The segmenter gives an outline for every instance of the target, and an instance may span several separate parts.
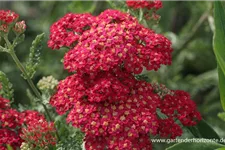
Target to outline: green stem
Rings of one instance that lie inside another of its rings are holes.
[[[41,95],[35,86],[33,82],[30,78],[26,72],[26,71],[22,64],[21,63],[13,50],[11,50],[10,53],[11,56],[18,67],[21,71],[25,77],[28,83],[35,94],[39,99],[42,99]]]
[[[140,7],[139,12],[139,19],[138,19],[140,23],[142,22],[143,18],[143,11]]]
[[[9,41],[7,37],[4,37],[5,40],[8,48],[10,50],[9,53],[13,59],[17,66],[21,71],[22,73],[25,77],[29,85],[33,91],[35,95],[36,95],[38,99],[42,100],[42,97],[38,90],[31,79],[27,73],[26,69],[24,67],[18,58],[14,51],[14,47],[13,46]],[[50,121],[54,121],[53,120],[46,106],[47,105],[45,105],[41,102],[42,105]],[[57,129],[56,131],[56,135],[58,139],[59,141],[60,139]]]

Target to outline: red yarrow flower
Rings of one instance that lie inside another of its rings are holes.
[[[7,150],[6,145],[8,144],[14,148],[12,149],[17,149],[21,144],[24,140],[28,143],[30,142],[34,147],[45,147],[49,145],[55,145],[56,143],[56,139],[55,130],[53,122],[49,123],[45,120],[44,116],[38,112],[29,110],[22,112],[18,112],[17,110],[10,108],[9,101],[10,100],[5,99],[0,96],[0,149],[5,150]]]
[[[63,17],[52,25],[50,29],[50,39],[48,42],[48,46],[53,49],[58,49],[62,47],[70,47],[77,42],[77,41],[84,31],[90,28],[91,25],[94,21],[95,19],[96,18],[91,15],[87,13],[83,14],[76,14],[68,13]]]
[[[53,122],[48,123],[45,119],[43,115],[35,111],[30,110],[22,112],[22,116],[24,116],[23,123],[25,126],[22,128],[20,136],[22,139],[26,141],[26,143],[29,143],[35,147],[43,148],[52,145],[56,145],[57,140],[56,137],[56,130]]]
[[[70,112],[67,118],[67,121],[72,123],[73,127],[79,127],[89,138],[89,136],[95,139],[98,137],[105,137],[106,144],[101,146],[104,148],[105,146],[112,147],[109,149],[115,149],[118,145],[121,149],[128,148],[142,135],[150,134],[156,134],[158,129],[158,124],[156,110],[160,103],[159,95],[153,93],[153,89],[149,83],[137,81],[130,74],[131,78],[123,83],[124,78],[121,78],[121,81],[124,85],[130,85],[128,92],[130,93],[126,93],[120,92],[121,96],[125,95],[126,99],[117,99],[111,100],[115,97],[111,96],[111,99],[104,99],[104,101],[89,101],[91,96],[88,91],[92,88],[90,85],[90,89],[82,85],[82,82],[93,83],[100,79],[96,79],[82,80],[75,80],[80,77],[74,74],[73,77],[69,77],[65,80],[61,81],[59,84],[57,93],[52,98],[50,102],[54,106],[56,106],[58,112],[63,113],[69,110]],[[119,146],[118,143],[122,143],[118,141],[114,144],[110,144],[111,138],[118,138],[122,136],[124,140],[128,142],[123,145]],[[75,98],[79,94],[78,89],[84,92],[79,99]],[[122,75],[119,75],[120,71],[117,76],[119,80]],[[96,147],[100,149],[99,144],[97,144]],[[103,87],[106,85],[98,85]],[[96,76],[97,78],[102,76]],[[116,98],[116,92],[114,92]],[[95,97],[92,98],[95,100]],[[72,98],[72,101],[69,100]]]
[[[159,133],[160,137],[175,139],[176,137],[181,136],[183,132],[180,126],[176,123],[175,122],[172,118],[167,118],[169,119],[160,119],[159,122],[158,135]]]
[[[0,96],[0,149],[3,150],[7,150],[6,145],[7,143],[15,149],[20,146],[21,142],[22,144],[22,139],[19,137],[21,124],[20,119],[20,113],[14,109],[10,108],[9,100],[5,99]]]
[[[2,129],[1,127],[0,132],[0,150],[7,150],[6,145],[7,144],[11,146],[14,150],[20,146],[23,140],[21,139],[17,133],[17,132],[14,131],[9,129],[4,128]]]
[[[101,71],[108,71],[114,68],[119,66],[123,66],[128,71],[136,74],[140,74],[145,67],[148,70],[157,70],[162,64],[167,65],[171,65],[171,43],[168,39],[163,36],[159,34],[154,33],[154,31],[150,30],[139,24],[137,20],[129,15],[128,14],[113,10],[107,10],[99,15],[97,19],[102,21],[95,27],[90,28],[90,30],[85,31],[80,37],[76,46],[66,54],[64,60],[64,64],[65,68],[72,72],[76,71],[80,74],[86,73],[89,74],[95,74]],[[117,14],[121,14],[120,18]]]
[[[10,10],[0,10],[0,22],[7,24],[10,24],[16,21],[19,17],[19,15],[14,12]]]
[[[135,9],[145,8],[149,10],[151,9],[155,9],[157,10],[161,8],[162,8],[162,2],[159,0],[134,0],[136,1],[132,0],[126,0],[126,2],[127,6],[132,8]]]
[[[193,126],[197,124],[197,122],[201,120],[201,116],[199,112],[196,109],[196,104],[190,99],[190,95],[186,92],[184,91],[178,90],[173,92],[175,93],[171,95],[170,94],[166,95],[162,101],[161,105],[160,106],[161,111],[169,117],[171,118],[175,118],[179,119],[181,123],[185,126]]]
[[[89,15],[87,21],[83,24],[79,24],[74,28],[69,28],[68,25],[73,26],[78,22],[72,22],[78,19],[82,21],[83,14],[70,14],[65,16],[51,27],[51,31],[49,47],[56,49],[65,46],[70,47],[70,51],[65,54],[64,61],[65,69],[76,73],[59,82],[56,92],[50,100],[50,104],[55,107],[58,114],[64,114],[68,111],[67,122],[85,132],[85,146],[87,150],[102,150],[106,149],[113,150],[128,150],[133,148],[139,150],[152,150],[149,134],[155,135],[158,134],[164,137],[176,138],[182,134],[181,128],[176,122],[177,118],[185,126],[191,126],[196,124],[201,118],[194,103],[186,93],[181,91],[173,91],[166,89],[157,89],[149,83],[137,80],[134,75],[141,73],[143,69],[150,70],[157,70],[162,64],[167,65],[171,64],[171,42],[165,37],[139,24],[137,19],[126,13],[121,12],[117,10],[107,10],[95,17]],[[166,119],[159,118],[158,113],[163,113],[166,117]],[[65,38],[71,33],[73,40]]]
[[[9,108],[10,107],[9,100],[6,99],[0,96],[0,110]]]

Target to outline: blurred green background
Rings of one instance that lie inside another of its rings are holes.
[[[222,110],[219,97],[218,82],[215,57],[213,53],[212,43],[214,26],[213,21],[212,2],[202,2],[176,1],[170,2],[163,2],[164,7],[157,12],[162,16],[158,26],[152,26],[157,32],[165,35],[172,40],[174,49],[173,56],[173,62],[171,66],[164,66],[157,72],[150,72],[146,73],[149,81],[162,83],[172,89],[181,89],[187,91],[191,94],[193,100],[195,100],[203,117],[216,131],[221,137],[225,137],[225,124],[217,116],[218,113],[223,111]],[[47,35],[45,40],[44,47],[42,51],[41,64],[34,78],[34,82],[36,83],[44,76],[52,75],[59,80],[60,80],[67,76],[67,72],[63,70],[63,66],[61,60],[66,50],[54,51],[47,47],[47,42],[49,34],[49,29],[52,23],[56,21],[67,13],[72,12],[77,13],[90,12],[97,16],[102,11],[111,7],[107,1],[67,1],[63,2],[45,1],[34,2],[22,1],[12,1],[6,2],[0,1],[0,9],[10,9],[21,15],[20,19],[26,21],[27,27],[25,41],[16,48],[16,52],[19,58],[24,63],[28,57],[29,49],[32,41],[36,35],[43,32]],[[20,71],[16,68],[14,63],[10,56],[5,53],[0,53],[0,70],[6,73],[12,83],[15,90],[15,99],[16,103],[26,104],[28,101],[26,94],[27,84],[20,75]]]

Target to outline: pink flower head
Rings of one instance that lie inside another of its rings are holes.
[[[75,71],[80,73],[95,74],[101,71],[108,71],[114,68],[119,66],[123,66],[128,71],[136,74],[140,74],[144,67],[148,70],[156,70],[163,64],[167,65],[171,64],[171,43],[168,39],[161,35],[155,33],[151,30],[146,28],[139,24],[138,24],[137,20],[130,16],[123,13],[118,13],[118,11],[112,10],[107,10],[99,15],[98,19],[104,19],[98,25],[97,27],[93,27],[89,30],[85,31],[80,37],[76,46],[66,54],[64,60],[64,64],[65,68],[71,72]],[[115,14],[123,14],[120,16]]]
[[[6,33],[10,30],[8,30],[8,25],[7,24],[4,24],[0,25],[0,32]]]
[[[181,136],[183,132],[180,126],[177,124],[175,122],[172,118],[167,118],[169,119],[161,119],[159,120],[159,124],[158,133],[161,137],[174,139],[179,136]]]
[[[50,29],[50,39],[48,42],[48,46],[53,49],[58,49],[62,47],[70,47],[74,45],[72,44],[75,44],[84,31],[88,30],[96,18],[87,13],[83,14],[76,14],[68,13],[63,17],[52,25]]]
[[[127,6],[132,8],[134,9],[147,8],[148,10],[152,9],[156,9],[157,10],[161,8],[162,8],[162,2],[159,0],[126,0],[126,2]]]
[[[201,120],[201,116],[199,112],[198,112],[196,108],[196,104],[190,99],[190,95],[186,92],[178,90],[173,92],[175,93],[172,95],[169,94],[164,97],[166,98],[163,99],[160,107],[161,111],[169,117],[174,118],[178,118],[184,126],[193,126],[197,124],[197,122]]]
[[[22,142],[22,140],[15,131],[8,129],[4,128],[2,129],[1,127],[0,132],[0,149],[3,150],[7,150],[6,145],[7,144],[9,145],[14,149],[18,148],[21,144]]]
[[[6,99],[0,96],[0,110],[3,109],[8,109],[10,107],[9,100]]]
[[[8,24],[15,22],[19,17],[19,15],[14,12],[13,12],[10,10],[5,11],[7,10],[0,10],[0,22],[2,22]]]
[[[106,10],[96,17],[92,17],[88,14],[87,20],[84,24],[89,26],[84,30],[83,25],[78,25],[72,29],[67,26],[77,24],[71,20],[82,20],[81,14],[70,14],[69,17],[64,17],[54,24],[51,28],[49,47],[55,49],[65,46],[72,48],[64,55],[64,68],[76,73],[59,82],[56,93],[50,98],[50,104],[55,107],[57,112],[62,115],[68,111],[67,122],[80,129],[85,133],[85,146],[87,150],[102,150],[106,149],[113,150],[131,150],[132,148],[138,150],[152,150],[149,134],[155,135],[158,134],[163,137],[168,136],[174,138],[181,135],[182,131],[179,125],[175,123],[174,119],[179,119],[183,125],[190,126],[194,125],[201,119],[200,115],[197,111],[193,101],[191,101],[187,94],[177,91],[168,90],[160,87],[156,90],[156,86],[150,84],[146,82],[137,80],[134,75],[141,73],[143,69],[150,70],[157,70],[162,65],[171,65],[171,42],[165,37],[139,24],[137,20],[127,13],[124,13],[117,10]],[[168,118],[163,120],[158,117],[158,110]],[[155,9],[161,7],[160,4],[151,3]],[[63,21],[70,17],[74,18],[68,21]],[[70,33],[73,40],[67,38]],[[91,23],[89,22],[91,17],[93,19]],[[148,1],[146,6],[150,7]]]
[[[65,113],[67,111],[72,108],[74,102],[86,100],[90,102],[100,102],[107,101],[111,102],[122,101],[126,100],[131,90],[130,86],[132,86],[136,82],[133,76],[127,73],[128,72],[122,72],[119,68],[118,70],[114,70],[110,72],[101,72],[94,78],[93,79],[91,75],[86,75],[80,76],[76,74],[68,77],[60,82],[57,88],[58,89],[54,96],[52,97],[50,101],[51,105],[55,106],[58,113],[61,114]]]
[[[14,109],[10,108],[9,100],[5,99],[0,96],[0,149],[3,150],[7,150],[6,145],[7,143],[15,149],[20,146],[21,142],[22,144],[22,140],[19,136],[21,124],[20,113]]]
[[[122,137],[127,141],[123,146],[129,148],[134,141],[140,137],[140,134],[156,134],[158,129],[158,121],[156,113],[156,109],[160,103],[159,95],[153,93],[153,90],[151,85],[144,82],[136,81],[131,75],[129,76],[118,70],[115,72],[111,72],[111,74],[107,75],[109,73],[99,73],[94,79],[86,77],[82,80],[80,76],[76,75],[71,76],[59,83],[57,92],[52,98],[50,102],[60,114],[70,111],[67,121],[72,123],[73,127],[78,127],[89,136],[95,139],[102,136],[115,138]],[[114,149],[118,145],[115,143],[114,145],[110,144],[111,139],[104,138],[106,143],[101,146],[101,143],[96,143],[96,147],[100,149],[105,147],[107,145],[111,147],[110,149]],[[99,89],[104,89],[105,91],[100,90],[99,93],[94,94],[91,90],[99,85]],[[97,84],[103,82],[111,80],[111,77],[115,78],[110,82],[115,82],[112,86],[108,83],[102,84]],[[109,95],[100,101],[98,97],[100,92],[104,98],[104,94]],[[120,93],[120,97],[116,98],[117,94],[116,87]],[[117,82],[121,82],[117,86],[116,82]],[[111,92],[116,95],[110,95]],[[90,146],[94,147],[95,143]],[[126,93],[122,91],[126,89]],[[121,84],[123,88],[120,88]]]
[[[43,115],[35,111],[27,110],[29,111],[24,111],[22,115],[24,116],[23,124],[24,122],[25,127],[22,128],[22,132],[20,135],[21,138],[27,142],[32,144],[32,145],[36,147],[37,145],[40,149],[41,148],[51,145],[55,145],[57,141],[55,133],[56,131],[55,127],[53,122],[49,123],[46,121]]]
[[[21,22],[17,22],[14,27],[13,29],[16,33],[20,34],[24,32],[25,32],[26,28],[26,26],[25,21],[19,21]]]
[[[0,118],[1,126],[4,128],[13,128],[13,129],[17,127],[21,126],[20,117],[20,116],[19,112],[14,109],[10,109],[2,110],[0,108]]]

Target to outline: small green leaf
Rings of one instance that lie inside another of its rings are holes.
[[[224,121],[225,121],[225,112],[221,112],[223,113],[218,113],[218,117]]]
[[[1,71],[0,72],[0,84],[2,87],[0,89],[0,95],[1,95],[5,98],[11,100],[11,104],[12,103],[14,99],[13,98],[13,94],[14,90],[12,89],[12,85],[9,81],[6,75]]]
[[[13,150],[13,149],[8,143],[7,146],[7,150]]]
[[[214,4],[214,11],[215,29],[215,33],[213,43],[214,47],[214,51],[218,64],[219,83],[220,93],[220,97],[223,109],[225,110],[225,13],[221,1],[215,1]]]
[[[39,35],[38,35],[32,43],[32,45],[30,49],[29,59],[27,63],[26,64],[26,68],[28,76],[31,78],[33,77],[40,62],[40,57],[41,53],[40,52],[42,48],[42,43],[44,39],[44,33],[43,33]]]
[[[213,150],[218,148],[225,147],[224,145],[219,144],[215,142],[208,142],[206,141],[211,139],[193,139],[194,140],[196,140],[196,142],[180,143],[174,145],[166,149],[167,150]],[[206,142],[200,142],[200,140],[204,141],[203,140]],[[189,139],[191,140],[193,140],[191,139]]]

